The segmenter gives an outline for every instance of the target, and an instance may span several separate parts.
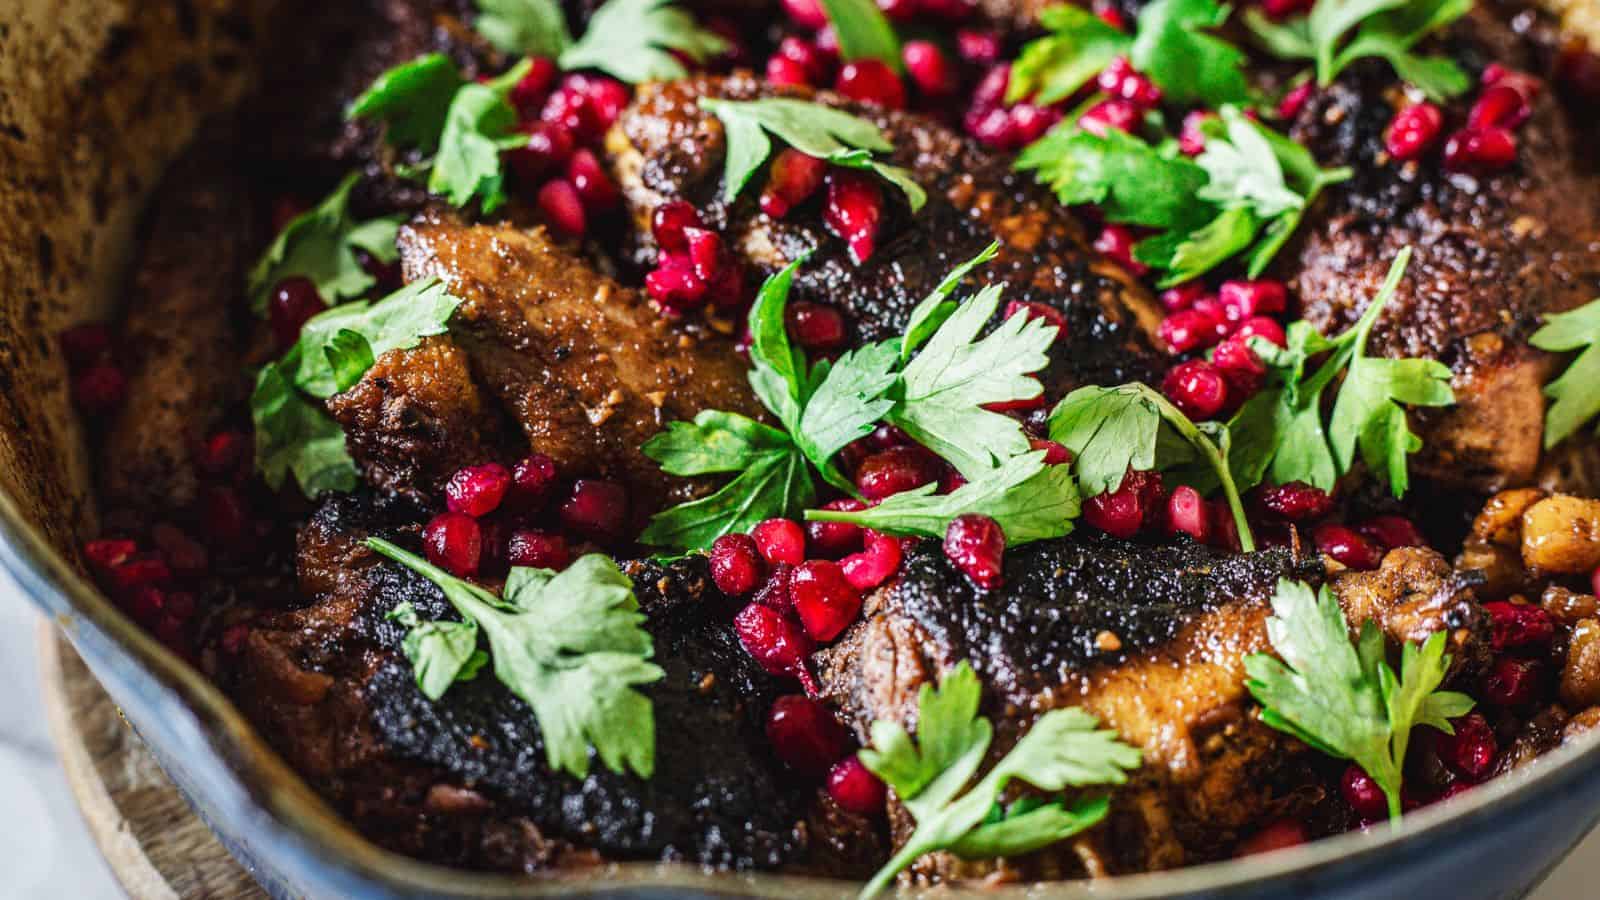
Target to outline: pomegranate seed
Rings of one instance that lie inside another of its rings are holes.
[[[1204,151],[1206,140],[1202,125],[1209,119],[1216,118],[1216,113],[1203,110],[1194,110],[1184,116],[1179,137],[1179,149],[1185,156],[1196,156]]]
[[[759,522],[750,533],[762,556],[770,563],[782,563],[797,565],[804,561],[805,545],[805,534],[800,525],[790,519],[774,518]]]
[[[1509,650],[1539,649],[1549,645],[1554,637],[1554,622],[1549,612],[1539,606],[1501,601],[1495,601],[1482,604],[1490,618],[1491,648],[1497,652]]]
[[[1265,487],[1260,490],[1257,498],[1260,506],[1271,514],[1286,521],[1299,522],[1323,517],[1332,510],[1333,500],[1329,493],[1302,481],[1291,481],[1274,487]]]
[[[1250,337],[1259,337],[1281,348],[1286,346],[1286,335],[1283,326],[1276,320],[1262,316],[1255,316],[1244,321],[1234,334],[1248,349]]]
[[[969,134],[987,147],[999,150],[1013,150],[1021,146],[1022,142],[1016,121],[1007,109],[998,107],[984,108],[973,107],[967,114],[964,120],[964,127]]]
[[[1173,490],[1167,504],[1167,529],[1170,534],[1185,534],[1197,541],[1203,543],[1209,540],[1211,533],[1211,523],[1210,510],[1206,502],[1194,488],[1187,486],[1179,486]]]
[[[1505,657],[1495,661],[1483,682],[1483,697],[1491,703],[1504,708],[1516,708],[1529,706],[1541,697],[1544,686],[1544,666],[1540,660]]]
[[[765,79],[774,85],[787,86],[812,86],[814,82],[813,77],[807,66],[785,56],[774,55],[768,59],[765,65]]]
[[[508,573],[510,564],[509,559],[509,545],[512,533],[510,527],[496,519],[479,520],[481,553],[479,564],[479,573],[481,577],[504,578]]]
[[[827,18],[818,0],[783,0],[783,6],[785,11],[794,22],[802,27],[814,30],[822,28],[827,25]]]
[[[1044,439],[1030,438],[1030,450],[1045,450],[1044,461],[1046,465],[1061,465],[1070,463],[1074,456],[1067,447],[1057,442]]]
[[[583,237],[587,228],[587,218],[582,199],[574,185],[566,180],[556,179],[547,182],[539,189],[537,197],[538,206],[545,219],[559,232],[568,237]]]
[[[907,22],[919,12],[920,0],[876,0],[876,4],[888,19],[894,22]]]
[[[1268,824],[1238,844],[1234,852],[1235,857],[1251,856],[1291,848],[1305,843],[1309,840],[1304,824],[1291,818],[1280,818]]]
[[[268,316],[278,348],[287,349],[297,341],[304,324],[327,307],[312,281],[299,275],[284,279],[276,285],[268,303]]]
[[[752,598],[754,602],[785,613],[791,610],[789,591],[794,565],[778,562],[772,568],[771,573]]]
[[[570,133],[578,143],[587,142],[598,139],[603,131],[596,111],[591,109],[587,96],[568,82],[552,92],[540,112],[540,120],[558,127]]]
[[[594,153],[587,149],[581,149],[574,154],[567,167],[567,177],[574,187],[588,212],[598,213],[613,209],[621,199],[618,189],[604,170]]]
[[[532,529],[518,529],[512,532],[506,547],[506,562],[512,566],[547,569],[559,571],[566,568],[572,559],[565,536],[552,532]]]
[[[1379,820],[1388,816],[1388,804],[1387,797],[1379,786],[1363,768],[1355,764],[1350,764],[1341,777],[1340,788],[1344,800],[1362,820]]]
[[[1212,362],[1229,386],[1231,399],[1236,403],[1255,393],[1266,373],[1266,366],[1249,346],[1246,338],[1242,338],[1236,333],[1220,343],[1213,351]]]
[[[874,251],[884,202],[881,190],[872,178],[861,173],[835,169],[826,176],[827,187],[824,208],[824,220],[831,231],[847,243],[852,260],[858,265],[870,258]]]
[[[831,64],[838,61],[840,54],[837,34],[830,24],[818,30],[814,37],[814,41],[818,49]]]
[[[229,487],[209,487],[202,495],[202,510],[201,515],[205,538],[216,544],[236,544],[250,535],[251,520],[243,495]]]
[[[1002,51],[1002,43],[996,32],[967,29],[963,29],[957,32],[956,41],[957,53],[964,60],[975,65],[991,65],[999,61]]]
[[[596,138],[613,125],[631,101],[631,91],[619,81],[607,77],[583,74],[568,76],[565,84],[581,94],[593,116],[593,123],[597,130]]]
[[[524,145],[507,153],[507,160],[513,172],[522,185],[529,188],[542,181],[544,177],[566,165],[572,156],[576,142],[571,132],[559,124],[541,121],[529,123],[523,129],[529,136]]]
[[[1042,392],[1042,386],[1034,396],[1010,401],[996,402],[981,404],[982,408],[989,411],[1003,413],[1041,409],[1049,404]]]
[[[58,337],[58,342],[70,369],[75,370],[81,369],[99,361],[110,354],[113,342],[110,330],[106,326],[99,324],[82,324],[65,330]]]
[[[657,245],[663,253],[678,255],[687,254],[688,247],[685,229],[691,227],[702,228],[703,224],[697,210],[686,201],[674,200],[662,204],[656,207],[652,214],[652,235]]]
[[[809,634],[818,641],[831,641],[855,620],[863,604],[860,595],[847,579],[837,563],[825,560],[809,560],[797,566],[791,575],[789,589],[791,605]]]
[[[1320,551],[1348,568],[1359,570],[1374,570],[1382,564],[1383,552],[1378,546],[1350,528],[1341,525],[1326,523],[1316,527],[1312,533],[1313,541]]]
[[[851,754],[834,765],[828,776],[827,791],[834,802],[847,811],[864,816],[874,816],[882,814],[888,796],[884,782],[875,775],[855,756]]]
[[[1461,172],[1486,173],[1500,170],[1512,164],[1516,160],[1517,150],[1514,136],[1504,128],[1490,127],[1479,129],[1466,129],[1453,133],[1446,143],[1444,153],[1444,165],[1448,170]]]
[[[1093,245],[1095,249],[1136,276],[1142,276],[1148,272],[1148,267],[1134,259],[1133,247],[1136,242],[1131,230],[1125,226],[1112,224],[1104,226]]]
[[[974,109],[988,110],[1002,105],[1009,86],[1010,64],[1001,64],[990,68],[975,88],[971,100]]]
[[[743,647],[768,674],[796,677],[809,692],[815,691],[815,681],[805,665],[805,658],[812,652],[814,645],[799,622],[784,613],[759,603],[751,603],[743,608],[734,618],[734,629]]]
[[[681,312],[696,308],[704,302],[707,291],[707,284],[697,276],[690,266],[682,263],[669,263],[651,271],[645,277],[646,293],[657,303],[670,310]]]
[[[511,473],[503,466],[497,463],[487,463],[481,465],[464,467],[453,474],[445,486],[446,506],[450,511],[481,518],[499,507],[512,483]]]
[[[909,435],[899,428],[885,423],[877,426],[867,439],[875,449],[887,449],[912,444],[913,442]]]
[[[1208,502],[1211,520],[1214,526],[1212,545],[1225,548],[1234,552],[1240,552],[1242,548],[1239,536],[1237,524],[1232,510],[1223,498],[1219,498]]]
[[[1468,130],[1495,127],[1513,129],[1524,123],[1531,114],[1531,109],[1526,99],[1516,90],[1504,84],[1496,84],[1486,89],[1479,97],[1470,110],[1467,123]]]
[[[1219,297],[1212,295],[1205,295],[1197,298],[1190,311],[1201,314],[1209,320],[1216,323],[1217,340],[1220,340],[1231,332],[1233,324],[1229,318],[1227,310],[1221,302]]]
[[[851,61],[842,66],[835,80],[834,89],[845,96],[864,103],[873,103],[889,109],[903,109],[905,104],[905,89],[899,78],[887,64],[878,59],[861,59]]]
[[[1094,15],[1110,26],[1121,31],[1128,31],[1127,21],[1119,9],[1109,0],[1095,0],[1091,7]]]
[[[1437,106],[1425,102],[1410,105],[1396,113],[1385,135],[1385,148],[1391,157],[1403,161],[1419,158],[1435,144],[1441,132],[1444,117]]]
[[[1226,404],[1228,399],[1227,384],[1215,366],[1204,360],[1196,359],[1181,362],[1170,369],[1163,380],[1162,389],[1172,403],[1193,420],[1212,419]]]
[[[530,509],[542,504],[547,497],[556,479],[556,468],[552,459],[544,454],[534,454],[516,463],[513,469],[511,495],[518,508]]]
[[[1282,282],[1269,279],[1250,281],[1231,280],[1223,282],[1218,292],[1218,299],[1228,321],[1241,322],[1252,317],[1283,313],[1287,307],[1287,288]]]
[[[97,539],[86,542],[83,546],[83,554],[93,567],[105,571],[109,571],[127,562],[138,550],[135,541],[124,539]]]
[[[721,536],[714,541],[709,553],[709,565],[713,580],[720,591],[732,597],[742,597],[754,591],[766,576],[766,565],[755,542],[749,535],[733,533]]]
[[[165,562],[153,556],[142,556],[132,558],[113,568],[110,573],[113,586],[120,591],[128,591],[147,585],[163,584],[171,580],[172,574]]]
[[[1276,111],[1279,118],[1285,120],[1295,119],[1316,94],[1316,87],[1314,82],[1308,80],[1290,90],[1279,102]]]
[[[1134,69],[1127,57],[1118,55],[1099,75],[1096,81],[1101,90],[1113,98],[1129,101],[1141,110],[1154,109],[1162,100],[1162,92],[1145,76]]]
[[[1543,91],[1543,82],[1538,78],[1528,73],[1509,69],[1499,63],[1492,63],[1485,68],[1480,83],[1486,88],[1492,86],[1507,86],[1518,92],[1528,104],[1532,104]]]
[[[1307,12],[1313,7],[1315,0],[1262,0],[1263,11],[1267,16],[1275,21],[1280,21],[1298,13]]]
[[[251,456],[250,440],[243,434],[237,431],[225,430],[216,433],[207,438],[196,455],[196,465],[204,473],[213,476],[224,476],[237,472],[243,462]]]
[[[1408,519],[1397,515],[1385,515],[1376,517],[1359,526],[1357,530],[1367,537],[1388,549],[1400,547],[1425,547],[1429,544],[1415,524]]]
[[[1142,110],[1135,104],[1129,101],[1120,99],[1108,99],[1095,104],[1083,113],[1076,124],[1085,131],[1103,138],[1107,131],[1114,128],[1131,134],[1142,117]]]
[[[745,291],[745,283],[742,267],[735,261],[724,259],[723,264],[707,284],[706,298],[720,309],[729,310],[743,307],[747,298]]]
[[[1200,281],[1189,281],[1163,291],[1160,295],[1160,300],[1163,306],[1169,313],[1182,311],[1192,308],[1195,302],[1205,295],[1205,287]]]
[[[142,625],[148,627],[157,621],[163,613],[167,599],[164,591],[154,586],[141,586],[131,591],[122,601],[121,605],[128,614]]]
[[[1062,117],[1061,112],[1049,107],[1041,107],[1031,103],[1023,102],[1015,105],[1008,110],[1011,127],[1011,139],[1019,146],[1030,144],[1044,136],[1046,132],[1060,121]]]
[[[1150,490],[1150,473],[1138,472],[1130,470],[1116,490],[1102,493],[1088,499],[1083,505],[1083,518],[1087,523],[1112,536],[1123,539],[1130,539],[1142,529],[1149,508]]]
[[[1059,340],[1066,336],[1068,329],[1067,319],[1062,311],[1046,303],[1035,301],[1022,301],[1015,300],[1007,302],[1004,312],[1004,317],[1007,321],[1020,313],[1025,314],[1028,320],[1040,319],[1057,329],[1055,340]]]
[[[781,219],[795,206],[810,198],[822,184],[826,171],[826,162],[788,147],[776,155],[771,166],[767,184],[760,198],[762,211],[772,218]]]
[[[848,733],[823,704],[802,695],[778,696],[767,715],[765,732],[776,756],[792,769],[806,776],[820,776],[845,754],[849,740]]]
[[[684,229],[689,251],[688,255],[696,275],[709,283],[723,266],[723,246],[720,236],[711,231],[697,228]]]
[[[478,571],[482,555],[482,533],[479,523],[471,517],[460,513],[446,512],[436,516],[424,527],[423,540],[426,555],[429,561],[461,577],[471,576]]]
[[[814,556],[830,559],[838,559],[862,548],[863,530],[859,525],[842,522],[809,521],[804,524],[808,538],[808,548]],[[821,508],[836,511],[856,511],[866,508],[865,504],[855,499],[847,498],[828,502]]]
[[[558,67],[552,59],[541,57],[531,57],[529,69],[512,88],[507,98],[517,110],[521,119],[536,118],[545,103],[559,73]]]
[[[941,97],[952,93],[956,86],[955,73],[943,50],[931,41],[913,40],[905,43],[902,50],[902,59],[909,77],[919,90],[930,97]]]
[[[942,473],[942,463],[932,453],[916,444],[881,451],[865,459],[857,470],[855,480],[857,488],[868,501],[879,501],[889,496],[939,481]]]
[[[1226,335],[1225,323],[1207,312],[1195,308],[1174,313],[1164,318],[1158,330],[1159,335],[1173,354],[1180,354],[1212,346],[1221,341]]]
[[[1490,774],[1498,748],[1498,743],[1492,728],[1480,713],[1470,713],[1452,722],[1455,733],[1451,736],[1438,731],[1433,733],[1434,745],[1442,762],[1458,774],[1473,780],[1481,780]]]
[[[560,508],[559,513],[562,524],[569,529],[597,541],[604,541],[621,537],[626,527],[629,505],[626,490],[616,482],[594,479],[580,479],[574,482],[571,492]]]
[[[789,305],[786,311],[786,325],[794,340],[807,350],[816,351],[829,351],[842,346],[846,339],[846,328],[842,313],[831,307],[803,301]]]
[[[981,589],[992,590],[1001,586],[1003,579],[1003,557],[1005,546],[1005,536],[999,524],[992,518],[978,514],[966,514],[953,519],[944,536],[943,549],[947,558]]]
[[[781,40],[776,51],[776,55],[799,65],[803,68],[806,80],[809,84],[820,84],[829,73],[830,62],[824,56],[815,44],[796,36],[787,36]]]
[[[879,586],[897,571],[903,559],[904,545],[900,539],[867,530],[865,541],[865,549],[842,559],[840,565],[848,582],[858,590],[864,591]]]

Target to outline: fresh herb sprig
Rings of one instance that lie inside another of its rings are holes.
[[[683,53],[699,63],[728,49],[726,39],[698,25],[690,13],[671,4],[671,0],[610,0],[593,12],[582,35],[574,40],[558,0],[477,0],[480,12],[474,26],[488,41],[503,52],[553,58],[563,70],[596,69],[628,83],[675,80],[688,74],[673,52]]]
[[[1433,359],[1368,357],[1365,349],[1378,318],[1396,292],[1412,255],[1409,246],[1397,255],[1384,282],[1353,328],[1332,339],[1323,338],[1308,322],[1294,322],[1287,330],[1287,348],[1278,348],[1259,338],[1251,346],[1270,368],[1270,383],[1243,405],[1228,424],[1233,446],[1228,458],[1236,481],[1245,489],[1269,478],[1274,483],[1301,481],[1331,491],[1340,476],[1350,471],[1358,454],[1372,473],[1389,486],[1394,497],[1402,497],[1409,487],[1408,456],[1422,448],[1421,438],[1410,430],[1405,406],[1441,407],[1455,403],[1449,367]],[[1323,422],[1323,394],[1342,376],[1330,418]],[[1320,365],[1307,373],[1311,359],[1326,354]]]
[[[916,738],[897,722],[877,720],[871,726],[872,748],[859,751],[861,762],[891,786],[915,821],[915,830],[896,854],[863,888],[859,895],[864,900],[888,888],[895,876],[924,854],[945,849],[968,858],[1012,856],[1040,849],[1090,828],[1105,817],[1110,806],[1104,796],[1067,804],[1064,800],[1015,802],[1008,809],[999,805],[1000,794],[1013,779],[1051,793],[1074,787],[1122,784],[1141,761],[1140,751],[1119,741],[1116,731],[1098,729],[1096,718],[1077,708],[1050,710],[1039,717],[1011,750],[972,786],[992,741],[993,725],[978,713],[982,689],[975,672],[965,660],[941,678],[938,688],[925,683],[919,691]]]
[[[890,22],[873,0],[820,0],[820,4],[837,37],[840,57],[847,61],[861,59],[876,59],[898,72],[903,68],[900,42]]]
[[[1319,0],[1307,14],[1274,23],[1258,9],[1247,9],[1244,21],[1268,51],[1281,58],[1313,60],[1318,84],[1326,88],[1348,65],[1361,58],[1376,57],[1388,60],[1398,76],[1437,101],[1464,93],[1472,82],[1458,64],[1444,56],[1423,56],[1412,52],[1415,45],[1427,36],[1449,25],[1470,11],[1473,0]]]
[[[1544,432],[1544,447],[1549,449],[1573,434],[1600,414],[1600,362],[1600,298],[1578,309],[1548,316],[1544,325],[1529,339],[1533,346],[1551,352],[1578,352],[1562,375],[1544,387],[1544,394],[1553,401],[1546,413]]]
[[[1378,784],[1387,798],[1391,823],[1398,823],[1401,816],[1401,786],[1407,746],[1414,727],[1427,726],[1452,735],[1450,720],[1468,713],[1474,702],[1465,694],[1438,690],[1449,669],[1450,657],[1444,652],[1446,633],[1436,632],[1420,645],[1408,642],[1403,647],[1398,677],[1387,661],[1384,635],[1372,621],[1364,622],[1358,642],[1352,646],[1348,623],[1335,595],[1325,586],[1315,593],[1307,584],[1284,579],[1279,582],[1272,601],[1274,614],[1266,622],[1269,639],[1277,657],[1261,653],[1246,657],[1247,688],[1263,707],[1262,721],[1301,740],[1323,754],[1356,762]]]
[[[798,151],[838,166],[870,171],[901,190],[914,213],[926,203],[926,193],[908,170],[882,162],[873,155],[891,152],[895,147],[873,123],[819,103],[789,98],[767,98],[741,102],[708,97],[698,101],[700,108],[715,115],[723,124],[727,137],[724,179],[724,199],[730,203],[743,190],[757,170],[773,154],[769,133]]]
[[[1237,486],[1228,465],[1229,435],[1226,427],[1214,422],[1195,423],[1158,392],[1139,382],[1115,387],[1084,386],[1062,399],[1049,416],[1049,436],[1072,451],[1078,481],[1086,495],[1092,496],[1117,489],[1129,471],[1178,470],[1198,464],[1198,477],[1185,478],[1199,488],[1220,487],[1233,517],[1243,551],[1254,552],[1255,546]]]
[[[249,273],[248,284],[252,310],[259,316],[266,315],[268,297],[275,285],[287,278],[297,276],[309,279],[326,302],[333,304],[365,293],[377,282],[362,266],[355,252],[362,249],[384,263],[393,263],[398,257],[395,241],[401,221],[397,215],[357,221],[349,212],[349,195],[359,180],[359,173],[351,173],[318,205],[290,220]]]
[[[582,780],[589,773],[591,748],[609,770],[651,778],[655,765],[655,723],[651,701],[635,688],[660,680],[665,672],[651,661],[654,641],[645,629],[631,582],[610,558],[599,553],[583,556],[562,572],[522,567],[511,568],[501,597],[453,575],[388,541],[370,537],[365,545],[432,581],[463,619],[460,623],[417,621],[403,644],[422,692],[436,700],[456,681],[474,677],[483,663],[476,641],[480,630],[489,644],[488,660],[497,678],[532,709],[541,733],[549,766]],[[416,619],[415,611],[397,611],[404,625]]]

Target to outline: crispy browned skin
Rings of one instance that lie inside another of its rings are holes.
[[[1045,385],[1052,397],[1082,383],[1117,383],[1149,376],[1158,365],[1155,334],[1161,310],[1140,284],[1088,247],[1081,225],[1030,178],[1011,172],[1009,160],[924,117],[849,102],[833,93],[773,87],[741,73],[725,77],[700,77],[644,87],[608,137],[608,151],[641,235],[648,241],[650,213],[666,199],[689,199],[755,270],[768,275],[809,251],[813,253],[797,277],[791,299],[830,303],[845,312],[860,339],[877,340],[901,333],[911,309],[953,268],[998,239],[1001,254],[976,278],[1005,285],[1007,300],[1037,301],[1064,311],[1069,332],[1055,343]],[[888,160],[909,170],[930,196],[926,205],[913,216],[897,191],[885,185],[886,206],[877,250],[863,266],[851,262],[844,244],[821,222],[820,194],[776,222],[759,212],[757,200],[765,175],[759,172],[732,205],[722,201],[725,136],[720,122],[697,107],[698,97],[746,100],[786,95],[839,107],[876,124],[896,147]],[[638,250],[641,262],[654,259],[653,246]]]
[[[399,242],[407,280],[438,276],[462,303],[452,321],[451,339],[469,359],[472,376],[516,425],[532,450],[550,455],[563,475],[597,475],[621,480],[633,490],[633,508],[643,516],[692,489],[688,481],[667,476],[638,449],[670,421],[691,418],[704,409],[719,409],[757,416],[762,413],[746,381],[746,368],[727,338],[674,325],[655,310],[638,292],[619,286],[549,240],[542,230],[525,231],[506,225],[466,225],[446,215],[424,214],[402,230]],[[451,446],[465,446],[469,438],[455,434]],[[445,409],[452,422],[461,417]]]
[[[192,451],[219,421],[229,403],[242,395],[246,377],[231,316],[238,307],[254,231],[249,193],[239,171],[231,140],[203,137],[178,163],[151,203],[154,214],[134,281],[122,332],[123,344],[131,358],[127,367],[128,397],[100,445],[100,497],[105,506],[167,511],[182,510],[194,503],[199,488]]]

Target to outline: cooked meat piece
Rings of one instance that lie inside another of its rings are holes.
[[[132,295],[120,334],[127,353],[128,398],[116,415],[99,448],[100,499],[104,505],[166,514],[193,506],[200,489],[192,453],[221,419],[230,404],[248,393],[248,374],[239,362],[239,340],[231,318],[238,309],[255,231],[247,185],[241,176],[234,141],[218,127],[199,139],[174,167],[153,198],[153,213],[132,282]]]
[[[541,230],[525,231],[506,225],[466,225],[446,215],[429,213],[401,229],[400,248],[407,280],[436,276],[463,302],[452,322],[450,339],[469,358],[472,375],[519,426],[531,449],[552,456],[563,476],[597,475],[619,479],[631,489],[631,505],[640,521],[666,502],[684,499],[695,486],[687,480],[668,476],[638,448],[669,421],[692,418],[703,409],[721,409],[758,417],[762,412],[747,383],[745,363],[734,352],[732,341],[706,331],[679,327],[657,313],[638,292],[618,286],[551,242]],[[448,423],[467,418],[443,408],[432,412]],[[449,440],[452,446],[470,447],[471,438],[457,432]]]
[[[1269,649],[1264,624],[1278,578],[1320,581],[1322,563],[1275,549],[1247,556],[1225,556],[1195,544],[1155,547],[1079,536],[1008,550],[1003,588],[981,593],[930,544],[911,551],[896,582],[871,597],[867,615],[838,646],[820,655],[824,691],[865,739],[869,722],[884,718],[913,726],[917,691],[966,659],[986,684],[985,711],[996,723],[995,757],[1004,752],[1042,711],[1080,705],[1145,753],[1145,766],[1114,796],[1111,820],[1073,843],[1018,860],[962,862],[943,854],[925,858],[914,871],[921,877],[941,880],[990,874],[1032,879],[1143,871],[1218,858],[1247,830],[1279,815],[1304,813],[1322,794],[1301,746],[1257,722],[1244,684],[1243,658]],[[1434,628],[1461,631],[1463,639],[1479,634],[1469,589],[1441,587],[1442,559],[1416,551],[1387,558],[1374,586],[1336,578],[1333,585],[1353,614],[1373,615],[1393,638],[1409,637],[1432,614]],[[907,837],[908,819],[895,816],[897,841]]]
[[[409,540],[396,523],[415,522],[415,509],[342,496],[323,505],[303,531],[300,542],[301,589],[316,600],[301,610],[266,617],[255,624],[238,660],[233,693],[261,730],[332,802],[375,840],[399,851],[457,865],[528,870],[607,859],[664,859],[724,868],[767,869],[803,861],[807,844],[803,793],[787,782],[767,749],[761,721],[778,685],[743,651],[728,625],[729,601],[713,588],[702,557],[664,566],[646,562],[628,564],[666,679],[646,688],[657,717],[656,773],[650,780],[612,773],[595,759],[590,775],[581,781],[547,768],[540,731],[530,710],[487,671],[433,702],[421,694],[399,649],[403,630],[384,616],[400,602],[411,602],[427,619],[457,617],[432,583],[368,551],[358,541],[371,532]]]
[[[1432,550],[1403,546],[1387,553],[1380,568],[1373,571],[1342,570],[1331,577],[1331,585],[1353,626],[1371,619],[1394,641],[1422,642],[1438,630],[1449,630],[1447,646],[1454,668],[1479,668],[1487,662],[1482,620],[1472,590],[1478,580],[1475,574],[1457,573],[1445,559]]]
[[[924,117],[853,103],[831,93],[777,87],[737,74],[645,86],[607,138],[611,161],[633,214],[640,240],[648,240],[651,212],[664,201],[683,198],[694,204],[741,258],[762,274],[771,274],[808,251],[813,254],[796,279],[791,299],[828,303],[843,311],[861,340],[876,340],[900,334],[913,307],[953,268],[996,240],[1003,244],[999,257],[981,272],[985,281],[1005,284],[1007,300],[1040,302],[1064,312],[1068,332],[1056,342],[1045,381],[1051,398],[1083,383],[1109,384],[1150,377],[1155,368],[1160,308],[1134,279],[1090,249],[1079,223],[1030,178],[1011,172],[1009,158],[983,150],[976,143]],[[895,189],[885,186],[886,207],[877,249],[864,266],[852,262],[844,244],[822,222],[821,194],[777,222],[758,212],[761,175],[730,205],[722,200],[725,136],[720,121],[698,109],[698,97],[749,100],[773,96],[798,97],[843,109],[875,123],[896,147],[887,160],[908,169],[930,196],[924,208],[912,216]],[[641,246],[636,254],[641,264],[655,259],[654,247]]]
[[[1530,347],[1526,341],[1544,315],[1580,306],[1600,294],[1600,188],[1550,89],[1537,98],[1531,119],[1517,129],[1518,162],[1505,172],[1483,177],[1445,172],[1436,157],[1400,165],[1385,154],[1383,133],[1402,98],[1386,63],[1372,59],[1353,66],[1333,86],[1317,95],[1297,118],[1291,132],[1327,166],[1351,165],[1354,179],[1332,189],[1302,226],[1298,242],[1279,257],[1277,268],[1299,291],[1305,317],[1327,334],[1354,323],[1402,246],[1416,248],[1409,271],[1372,336],[1372,353],[1439,358],[1453,369],[1458,406],[1414,415],[1425,445],[1412,465],[1427,478],[1486,491],[1532,483],[1540,462],[1544,384],[1556,373],[1561,359]],[[1518,38],[1488,10],[1480,7],[1451,29],[1446,46],[1474,73],[1489,59],[1536,72],[1544,71]],[[1461,121],[1472,97],[1452,102],[1445,120]]]

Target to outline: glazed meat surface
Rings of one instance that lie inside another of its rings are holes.
[[[1113,384],[1149,376],[1156,368],[1160,307],[1130,276],[1089,248],[1080,224],[1042,189],[1011,170],[1009,158],[983,150],[976,143],[924,117],[849,102],[834,94],[773,87],[742,74],[725,77],[700,77],[644,88],[608,138],[608,150],[642,241],[646,241],[652,211],[666,200],[688,199],[751,267],[769,275],[808,252],[812,254],[795,279],[791,300],[827,303],[843,311],[859,340],[877,340],[900,334],[913,307],[953,269],[995,240],[1002,244],[999,256],[981,271],[989,283],[1005,285],[1007,300],[1042,302],[1065,313],[1066,333],[1056,341],[1044,380],[1049,398],[1084,383]],[[885,186],[884,240],[864,265],[857,265],[822,221],[820,194],[776,222],[758,211],[759,183],[752,183],[731,205],[722,200],[725,139],[721,123],[695,105],[700,97],[746,100],[787,95],[841,108],[876,124],[896,147],[886,160],[908,169],[928,194],[928,203],[913,217],[895,189]],[[640,262],[654,259],[654,247],[643,246],[636,252]]]

